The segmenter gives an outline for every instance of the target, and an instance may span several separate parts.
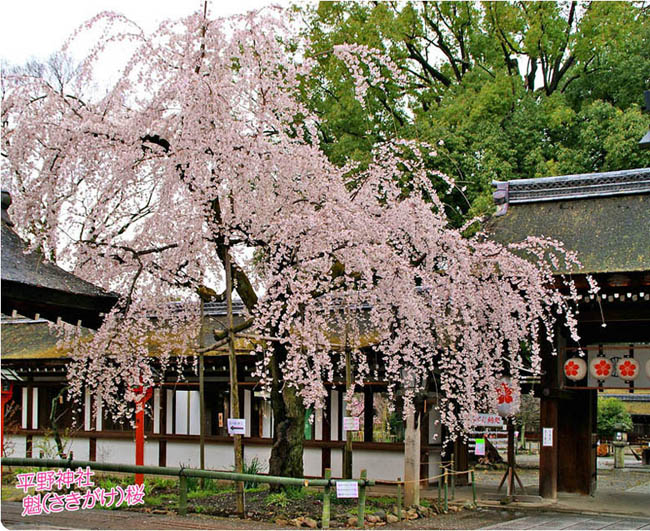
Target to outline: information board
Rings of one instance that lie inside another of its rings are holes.
[[[360,427],[359,417],[344,417],[343,420],[343,430],[346,431],[357,431],[361,428]]]
[[[474,452],[476,456],[485,456],[485,439],[483,438],[479,438],[475,439],[475,448]]]
[[[336,481],[336,488],[337,498],[358,498],[358,481]]]
[[[553,445],[553,428],[543,428],[542,433],[542,445],[545,447],[552,447]]]
[[[484,427],[494,427],[499,428],[504,426],[504,420],[500,415],[494,414],[478,413],[473,416],[472,422],[473,426]]]
[[[229,435],[245,435],[246,423],[246,419],[227,418],[227,427]]]

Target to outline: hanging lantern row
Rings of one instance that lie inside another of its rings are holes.
[[[616,362],[616,371],[619,377],[625,381],[634,381],[639,375],[641,371],[641,367],[639,362],[632,358],[622,358]],[[594,357],[589,364],[589,371],[592,377],[598,380],[603,380],[611,376],[614,371],[614,364],[610,359],[603,357]],[[567,378],[573,381],[577,381],[581,380],[586,376],[587,370],[587,364],[585,360],[581,358],[574,357],[567,360],[564,365],[564,373]],[[650,378],[650,359],[645,364],[646,375]]]
[[[587,365],[584,359],[578,358],[571,358],[565,362],[564,366],[564,370],[565,376],[569,379],[573,381],[577,381],[582,380],[586,376],[587,370]]]

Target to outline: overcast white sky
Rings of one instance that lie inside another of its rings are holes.
[[[203,0],[5,0],[0,8],[0,57],[11,64],[22,64],[31,58],[44,59],[61,47],[68,36],[81,24],[101,11],[116,11],[135,21],[146,31],[152,31],[163,19],[183,17],[203,7]],[[278,0],[210,0],[209,9],[213,16],[224,16],[236,13],[240,13],[272,4],[288,5],[288,1]]]

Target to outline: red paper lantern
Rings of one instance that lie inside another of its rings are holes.
[[[505,417],[512,416],[518,412],[520,405],[520,395],[518,386],[513,385],[510,379],[503,379],[497,386],[496,392],[497,394],[497,410],[500,416]]]
[[[595,357],[590,361],[589,366],[590,373],[592,377],[598,380],[603,380],[611,376],[614,368],[613,363],[608,358],[604,357]]]
[[[640,371],[640,366],[638,361],[632,358],[623,358],[618,361],[616,366],[618,374],[620,378],[626,381],[631,381],[635,380],[638,376]]]
[[[567,378],[573,381],[577,381],[581,380],[586,376],[587,370],[587,365],[584,359],[575,357],[567,360],[564,365],[564,373]]]

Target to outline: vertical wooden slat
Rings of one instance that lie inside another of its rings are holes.
[[[373,442],[373,430],[374,408],[373,393],[372,386],[366,385],[364,388],[364,424],[363,428],[364,432],[364,442]]]

